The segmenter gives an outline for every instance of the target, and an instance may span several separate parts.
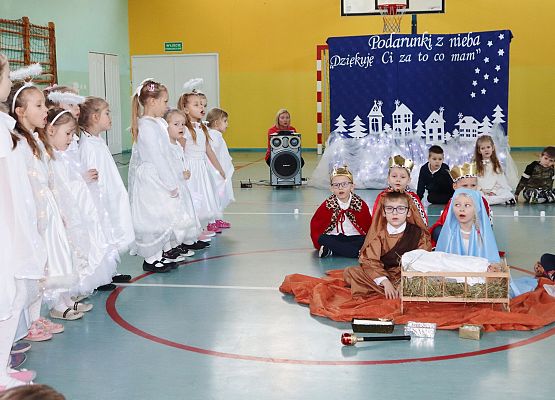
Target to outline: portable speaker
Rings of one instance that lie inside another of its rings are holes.
[[[279,134],[271,137],[270,142],[271,153],[270,154],[270,182],[272,186],[293,186],[302,184],[301,155],[301,135],[289,133],[283,134]]]

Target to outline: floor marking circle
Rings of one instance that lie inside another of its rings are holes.
[[[513,349],[537,342],[555,335],[555,326],[537,335],[512,343],[475,351],[449,354],[445,355],[397,359],[371,360],[346,361],[318,360],[309,360],[282,358],[264,357],[221,352],[179,343],[153,335],[138,328],[124,319],[119,313],[116,306],[117,298],[126,287],[119,287],[108,296],[106,303],[106,310],[113,321],[129,332],[146,339],[167,346],[200,354],[230,359],[282,364],[313,365],[317,366],[360,365],[378,365],[399,364],[419,362],[429,362],[449,360],[484,355]],[[285,249],[261,250],[226,254],[188,261],[179,265],[187,265],[203,261],[228,257],[262,253],[270,253],[286,251],[304,251],[313,249],[301,248]],[[135,282],[153,274],[151,271],[133,278],[131,282]],[[534,274],[529,271],[515,267],[511,267],[527,273]]]

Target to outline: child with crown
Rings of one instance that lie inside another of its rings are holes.
[[[318,208],[311,220],[310,227],[311,238],[314,246],[320,258],[332,255],[336,255],[351,258],[358,258],[360,250],[371,223],[371,217],[368,205],[359,196],[354,193],[354,186],[353,177],[347,166],[334,168],[330,177],[330,189],[332,193]]]
[[[428,223],[428,218],[424,207],[417,193],[409,189],[409,185],[411,178],[411,172],[414,166],[414,162],[410,159],[406,159],[401,155],[396,155],[389,158],[388,184],[388,188],[379,193],[375,201],[372,212],[373,216],[378,210],[378,206],[380,199],[384,194],[392,191],[397,192],[406,193],[413,202],[417,210],[417,217],[420,217],[426,226]]]

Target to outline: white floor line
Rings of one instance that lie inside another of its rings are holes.
[[[229,286],[207,285],[196,285],[174,284],[153,284],[131,283],[118,283],[117,286],[120,287],[156,287],[179,288],[189,288],[212,289],[224,289],[247,290],[265,290],[274,291],[278,290],[278,287],[262,287],[240,286]]]
[[[288,212],[225,212],[225,215],[313,215],[313,213],[306,213],[298,212],[300,213]],[[505,215],[501,215],[495,214],[493,219],[500,218],[540,218],[538,219],[547,218],[555,218],[555,215],[548,215],[544,216],[534,215],[520,215],[517,217],[513,215],[509,214]],[[428,214],[428,217],[439,217],[441,214]]]

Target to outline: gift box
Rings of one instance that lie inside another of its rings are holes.
[[[465,324],[466,325],[462,325],[459,329],[459,338],[465,339],[480,340],[482,335],[483,330],[483,326],[479,325]]]
[[[360,319],[354,318],[351,323],[353,332],[358,333],[384,333],[389,334],[393,332],[394,328],[394,324],[393,320],[389,319]]]

